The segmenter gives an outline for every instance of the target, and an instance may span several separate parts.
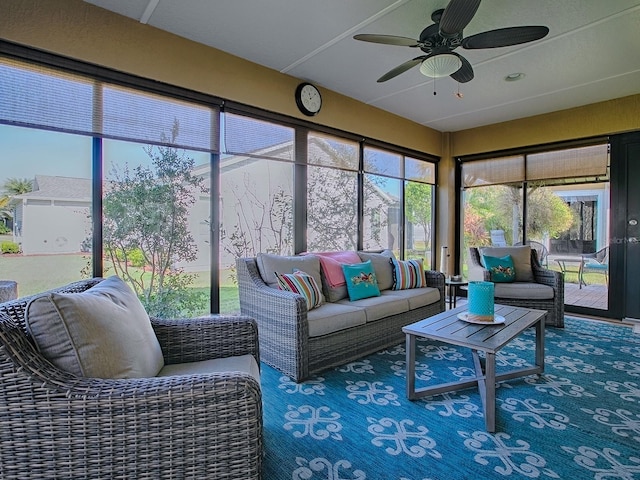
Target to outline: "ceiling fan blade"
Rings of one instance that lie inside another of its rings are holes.
[[[463,39],[462,43],[462,47],[466,49],[475,49],[494,48],[521,44],[541,39],[549,33],[549,28],[545,26],[522,26],[518,27],[510,27],[479,33]]]
[[[443,12],[439,22],[440,32],[444,37],[452,36],[461,32],[469,24],[476,12],[480,4],[480,0],[451,0]]]
[[[420,56],[406,62],[396,67],[385,74],[377,80],[378,83],[382,83],[395,77],[415,66],[421,63],[427,56]]]
[[[457,56],[462,62],[461,68],[457,71],[450,75],[450,77],[460,83],[466,83],[470,81],[474,78],[474,72],[472,67],[468,60],[462,56],[454,52],[451,52],[452,54]]]
[[[358,34],[353,37],[354,39],[368,42],[400,46],[404,46],[415,47],[419,46],[419,41],[411,38],[398,36],[388,35],[366,34]]]

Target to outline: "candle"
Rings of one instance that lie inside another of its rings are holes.
[[[446,279],[448,276],[448,258],[449,256],[448,251],[448,247],[444,246],[442,248],[441,246],[440,265],[440,272],[444,274]]]
[[[471,320],[487,322],[493,322],[495,318],[494,313],[495,300],[494,299],[494,285],[492,282],[478,281],[471,281],[468,286],[468,318]]]

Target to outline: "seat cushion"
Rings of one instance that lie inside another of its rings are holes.
[[[515,270],[515,282],[533,282],[534,278],[531,263],[531,248],[528,244],[521,246],[497,247],[488,247],[480,248],[479,252],[482,260],[482,256],[501,257],[509,255],[512,257]]]
[[[553,299],[554,297],[554,289],[550,286],[533,282],[514,282],[512,283],[496,283],[494,289],[494,298],[500,298],[532,300]]]
[[[252,355],[248,354],[247,355],[235,356],[212,359],[202,361],[165,365],[156,376],[160,377],[186,375],[205,375],[215,373],[240,372],[250,374],[260,383],[260,371],[257,363],[255,359]]]
[[[313,337],[325,335],[343,329],[366,324],[366,314],[364,308],[336,303],[325,303],[320,307],[308,312],[309,337]]]
[[[355,302],[351,302],[348,300],[342,300],[337,303],[342,304],[350,304],[362,308],[364,308],[367,322],[375,321],[389,316],[407,312],[409,309],[409,300],[400,296],[395,297],[386,295],[362,299]]]
[[[440,293],[439,289],[432,287],[424,287],[422,288],[399,290],[388,290],[381,293],[385,297],[397,297],[405,299],[409,304],[409,309],[411,310],[436,303],[440,300]]]
[[[97,378],[143,378],[156,376],[164,365],[163,355],[147,314],[139,299],[129,286],[117,276],[112,276],[82,293],[48,293],[34,299],[27,305],[25,313],[25,324],[37,347],[44,357],[61,369],[79,376]]]

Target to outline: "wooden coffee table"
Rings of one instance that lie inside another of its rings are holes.
[[[406,336],[407,397],[411,400],[472,387],[478,385],[484,411],[486,431],[495,432],[495,387],[497,382],[534,374],[541,374],[544,370],[544,339],[546,311],[529,309],[500,305],[495,305],[495,313],[505,318],[504,324],[484,325],[471,323],[458,319],[458,314],[466,311],[466,306],[449,310],[407,326],[402,329]],[[421,337],[471,349],[476,373],[476,378],[429,386],[416,389],[415,365],[416,337]],[[535,366],[525,367],[496,375],[495,358],[496,353],[526,329],[534,325],[536,330]],[[483,370],[478,354],[479,350],[485,353],[485,366]]]

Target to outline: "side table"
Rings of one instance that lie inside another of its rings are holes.
[[[445,283],[448,294],[448,300],[447,298],[449,308],[456,308],[457,304],[457,299],[458,291],[459,287],[466,286],[468,285],[468,281],[460,280],[453,280],[450,278],[446,278]]]

